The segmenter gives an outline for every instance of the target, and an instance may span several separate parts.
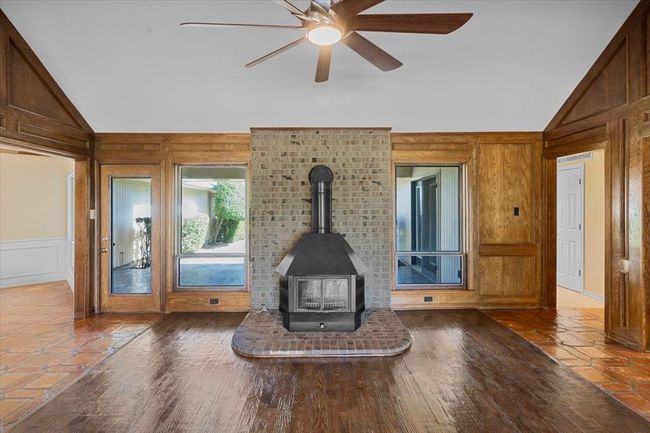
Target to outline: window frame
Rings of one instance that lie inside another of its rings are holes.
[[[249,233],[250,211],[249,201],[250,191],[249,172],[250,168],[248,164],[242,163],[217,163],[213,164],[207,163],[194,164],[190,163],[174,164],[174,187],[175,205],[174,209],[173,248],[173,291],[184,293],[195,291],[248,291],[250,275],[248,270],[249,264],[248,254],[249,250]],[[231,168],[235,167],[244,169],[245,195],[245,218],[244,241],[245,251],[241,253],[181,253],[182,235],[182,223],[183,219],[182,208],[183,204],[182,197],[182,168]],[[212,258],[214,257],[230,257],[243,258],[243,285],[198,285],[194,286],[180,285],[180,263],[183,258]]]
[[[392,281],[393,290],[399,291],[412,290],[424,290],[467,289],[467,283],[469,276],[468,270],[467,247],[468,234],[466,233],[468,213],[467,196],[467,164],[463,162],[449,163],[426,162],[418,163],[401,162],[392,164],[393,188],[393,209],[392,216],[393,220],[392,247],[393,276]],[[401,167],[455,167],[459,169],[458,178],[459,192],[458,199],[459,227],[458,250],[436,251],[402,251],[398,249],[397,232],[397,170]],[[398,279],[399,257],[414,257],[412,256],[429,257],[440,257],[447,256],[460,257],[461,265],[461,280],[459,284],[442,283],[399,284]]]

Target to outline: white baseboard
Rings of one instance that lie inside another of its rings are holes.
[[[585,295],[599,301],[604,301],[604,295],[591,292],[585,289],[584,294]]]
[[[40,239],[5,241],[0,241],[0,288],[19,286],[64,280],[69,280],[70,276],[69,265],[69,254],[66,238],[48,238]]]

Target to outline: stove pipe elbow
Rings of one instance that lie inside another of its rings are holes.
[[[331,233],[331,197],[333,177],[333,173],[330,168],[324,165],[318,165],[313,167],[309,173],[309,179],[311,186],[312,222],[312,233]]]

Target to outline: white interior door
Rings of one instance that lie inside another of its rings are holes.
[[[557,181],[557,285],[583,293],[583,252],[584,174],[584,165],[563,168],[558,168]]]

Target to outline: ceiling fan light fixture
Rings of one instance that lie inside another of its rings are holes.
[[[342,34],[340,30],[335,27],[328,25],[322,25],[314,28],[309,31],[307,35],[308,40],[312,43],[321,46],[326,46],[333,45],[339,42],[342,38]]]

